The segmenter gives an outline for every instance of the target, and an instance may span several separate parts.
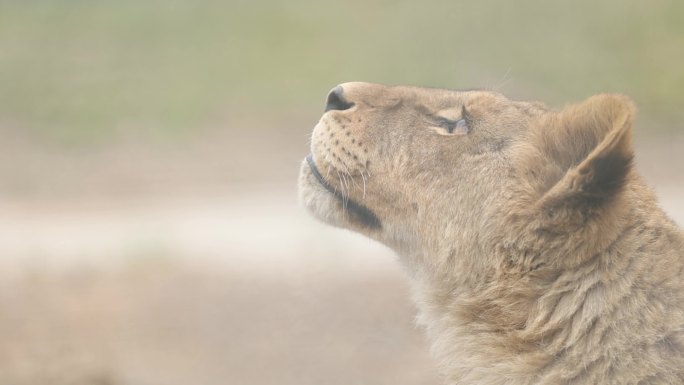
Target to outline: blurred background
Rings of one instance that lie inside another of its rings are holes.
[[[605,91],[628,93],[641,108],[636,128],[637,164],[673,219],[684,225],[684,2],[673,0],[618,0],[554,3],[540,0],[498,1],[363,1],[59,0],[0,0],[0,384],[105,384],[109,385],[238,384],[439,384],[426,340],[413,324],[414,312],[406,278],[391,251],[358,235],[319,224],[297,205],[296,184],[299,164],[308,151],[308,135],[322,112],[326,93],[338,83],[355,80],[452,88],[490,88],[516,99],[537,99],[555,107]]]

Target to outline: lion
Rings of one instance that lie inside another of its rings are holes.
[[[335,87],[328,96],[325,113],[313,130],[310,153],[302,163],[299,180],[300,201],[318,218],[329,224],[359,232],[394,249],[409,275],[419,313],[418,322],[425,327],[444,378],[447,384],[622,384],[684,384],[684,234],[659,207],[653,193],[635,170],[631,131],[636,107],[627,96],[604,93],[555,111],[538,102],[513,101],[496,92],[481,90],[458,91],[352,82]]]

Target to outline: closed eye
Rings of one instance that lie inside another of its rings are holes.
[[[470,116],[463,105],[459,119],[450,119],[443,116],[437,116],[434,121],[435,125],[442,129],[439,133],[443,135],[459,135],[457,136],[467,135],[470,131]]]
[[[465,118],[461,118],[457,120],[451,120],[443,118],[438,118],[436,122],[439,127],[445,129],[446,133],[453,135],[465,135],[469,133],[470,129],[469,129],[467,120]]]

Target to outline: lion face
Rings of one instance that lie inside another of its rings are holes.
[[[317,217],[331,224],[361,232],[394,247],[403,247],[416,241],[441,226],[452,226],[474,215],[468,211],[476,208],[500,187],[506,167],[501,154],[543,109],[539,104],[514,102],[497,93],[484,91],[455,91],[409,87],[391,87],[366,83],[345,83],[332,90],[327,99],[326,111],[313,130],[310,154],[302,165],[300,179],[300,195],[303,202]]]

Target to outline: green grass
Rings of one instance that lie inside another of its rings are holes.
[[[562,103],[604,91],[625,92],[636,99],[644,115],[675,127],[684,120],[684,22],[684,3],[678,0],[645,2],[636,0],[578,1],[559,4],[538,0],[504,1],[364,1],[328,2],[296,0],[255,2],[251,1],[135,0],[0,1],[0,125],[13,125],[50,140],[77,142],[110,138],[123,132],[134,130],[163,137],[192,132],[250,110],[263,125],[276,124],[287,111],[319,107],[326,91],[340,81],[357,80],[448,87],[492,87],[518,97],[534,97],[552,103]]]

